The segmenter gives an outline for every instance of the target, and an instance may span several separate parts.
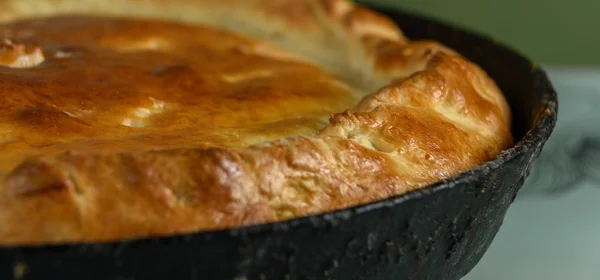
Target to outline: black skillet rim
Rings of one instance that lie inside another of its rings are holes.
[[[0,246],[0,249],[18,248],[27,249],[51,247],[55,250],[68,250],[74,247],[87,246],[117,247],[122,248],[128,244],[140,245],[144,243],[178,243],[197,238],[210,239],[219,236],[237,237],[245,239],[257,234],[267,234],[272,232],[287,231],[303,226],[318,227],[334,221],[351,219],[352,216],[386,207],[393,207],[407,201],[434,194],[440,191],[451,189],[457,185],[479,181],[483,177],[488,175],[505,164],[530,150],[542,145],[550,136],[555,125],[558,112],[558,105],[557,94],[544,70],[516,51],[484,35],[457,27],[447,22],[418,14],[385,8],[377,10],[400,16],[411,16],[438,25],[458,30],[464,35],[482,42],[493,42],[496,48],[512,55],[530,64],[535,91],[541,93],[542,103],[535,119],[535,125],[511,148],[504,151],[492,160],[481,164],[473,168],[441,181],[428,185],[416,190],[368,203],[328,212],[281,221],[245,226],[180,234],[144,237],[97,242],[68,242],[52,244]]]

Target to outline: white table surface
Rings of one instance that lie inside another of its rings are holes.
[[[543,152],[540,162],[531,174],[540,175],[526,183],[517,199],[510,209],[501,228],[492,245],[482,260],[464,280],[600,280],[600,69],[573,69],[553,67],[546,67],[559,95],[559,119],[556,129]],[[586,149],[582,148],[581,137],[589,140]]]

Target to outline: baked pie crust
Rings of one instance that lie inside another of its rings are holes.
[[[372,11],[342,0],[0,0],[0,200],[0,245],[101,241],[212,230],[281,220],[339,209],[396,195],[442,180],[490,159],[512,145],[509,108],[497,85],[476,65],[435,41],[409,41],[394,23]]]

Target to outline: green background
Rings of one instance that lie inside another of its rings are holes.
[[[371,2],[382,6],[402,8],[406,10],[439,18],[452,23],[490,36],[520,51],[538,63],[549,64],[586,65],[600,65],[600,1],[596,0],[449,0],[370,0],[365,3]]]

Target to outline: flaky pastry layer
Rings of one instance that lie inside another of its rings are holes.
[[[41,27],[17,28],[18,23],[31,24],[27,19],[63,15],[80,15],[74,18],[85,22],[98,16],[170,21],[174,24],[208,25],[269,43],[264,45],[241,37],[235,43],[275,65],[271,73],[287,67],[307,78],[281,84],[285,75],[257,73],[248,63],[241,65],[246,73],[254,73],[251,78],[270,76],[263,85],[271,89],[281,86],[284,93],[304,85],[294,112],[282,110],[262,123],[276,121],[282,112],[307,114],[310,124],[297,124],[309,131],[280,128],[282,132],[262,141],[245,141],[249,136],[240,137],[240,144],[228,144],[227,137],[209,142],[191,124],[179,133],[187,135],[197,133],[196,140],[171,146],[131,147],[117,151],[97,149],[91,143],[76,149],[63,149],[37,154],[33,152],[20,160],[1,163],[6,168],[0,184],[0,244],[28,244],[82,241],[88,242],[185,233],[277,221],[338,209],[401,194],[454,175],[492,158],[512,144],[509,107],[497,86],[478,66],[434,41],[409,41],[390,20],[369,10],[342,0],[0,0],[4,36],[36,41],[35,35],[17,34],[19,30],[45,30]],[[38,48],[9,41],[0,50],[0,66],[14,78],[3,77],[13,87],[0,89],[11,93],[16,102],[0,105],[5,120],[21,95],[35,99],[41,111],[24,113],[30,122],[4,121],[2,140],[9,144],[14,130],[31,129],[30,135],[53,129],[74,120],[45,105],[44,87],[23,81],[18,71],[52,66],[43,50],[51,45],[47,41]],[[121,45],[124,49],[141,47],[165,52],[176,40],[133,40],[125,35]],[[131,68],[148,63],[142,60],[105,74],[111,82],[120,75],[133,75],[137,92],[153,82],[137,76]],[[148,124],[140,117],[165,108],[150,101],[144,105],[123,103],[123,108],[146,108],[133,119],[120,125],[144,127]],[[171,79],[176,79],[205,68],[198,64],[173,69]],[[291,97],[268,93],[262,100],[235,101],[271,105]],[[101,40],[90,45],[92,52],[85,61],[104,55]],[[216,108],[228,108],[227,100],[217,98],[214,106],[197,107],[199,113]],[[343,107],[319,128],[318,119]],[[16,159],[28,146],[12,150]],[[229,79],[247,79],[248,75],[228,75]],[[164,23],[146,23],[159,31]],[[233,116],[250,112],[246,109],[228,113]],[[56,48],[54,56],[69,56]],[[194,63],[193,59],[184,56],[180,61]],[[66,34],[56,44],[70,40]],[[65,91],[69,91],[71,82],[64,82]],[[38,39],[55,37],[40,33]],[[116,96],[108,105],[122,100]],[[216,47],[227,43],[215,40]],[[81,134],[74,131],[68,140]],[[187,105],[184,97],[177,104]],[[184,87],[180,94],[190,94]]]

